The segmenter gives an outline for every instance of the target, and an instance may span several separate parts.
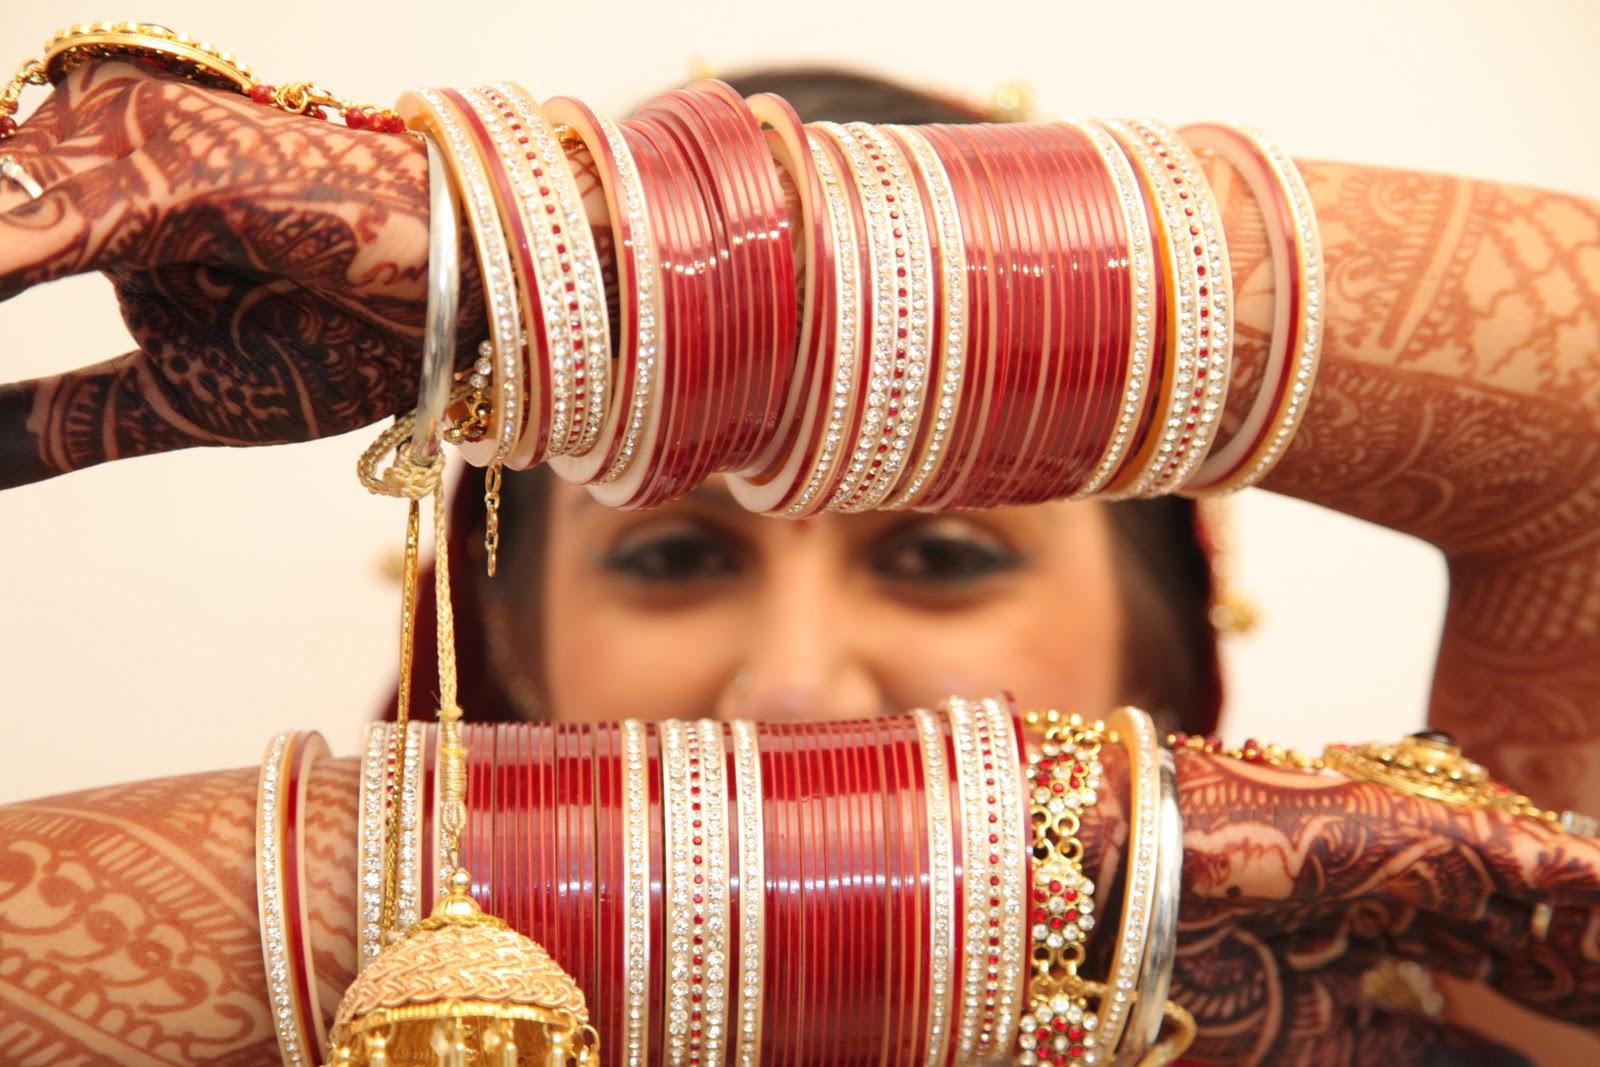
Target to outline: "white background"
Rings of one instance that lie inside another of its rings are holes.
[[[1250,121],[1274,133],[1294,155],[1458,172],[1599,195],[1600,6],[1592,2],[1232,3],[861,3],[857,0],[679,4],[348,1],[311,7],[170,0],[138,12],[237,52],[266,80],[314,79],[353,97],[386,102],[408,86],[516,78],[539,96],[570,92],[617,116],[643,96],[686,79],[697,59],[725,72],[771,61],[816,60],[858,65],[976,98],[1017,80],[1031,84],[1040,114],[1150,114],[1176,123],[1209,117]],[[275,728],[315,725],[348,754],[393,672],[397,592],[381,565],[400,542],[403,506],[364,494],[353,466],[371,431],[317,444],[248,452],[204,451],[119,463],[0,496],[0,800],[164,773],[254,763]],[[1235,577],[1265,615],[1259,634],[1227,643],[1232,734],[1311,744],[1326,737],[1392,736],[1420,720],[1442,608],[1443,566],[1428,547],[1304,505],[1253,492],[1236,503]],[[105,282],[79,278],[0,306],[0,380],[28,377],[99,359],[126,346]],[[61,25],[108,14],[101,5],[39,1],[0,3],[0,56],[24,59]]]

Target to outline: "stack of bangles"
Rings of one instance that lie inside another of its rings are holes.
[[[741,504],[758,512],[802,518],[824,509],[989,507],[1050,499],[1228,492],[1259,482],[1284,453],[1308,402],[1321,348],[1321,248],[1310,198],[1293,162],[1259,132],[1210,123],[1175,131],[1148,119],[914,126],[801,122],[787,102],[769,93],[743,99],[722,81],[701,80],[652,100],[629,120],[612,122],[570,96],[540,103],[513,84],[407,92],[396,110],[441,153],[480,261],[489,330],[474,366],[460,373],[444,427],[469,461],[498,472],[545,463],[607,504],[631,509],[664,502],[720,471]],[[1221,218],[1195,152],[1216,153],[1234,166],[1262,207],[1275,271],[1275,321],[1256,395],[1233,432],[1217,443],[1233,362],[1233,283]],[[585,150],[600,194],[586,207],[567,157]],[[610,242],[593,239],[601,200]]]
[[[1162,744],[1147,713],[1123,707],[1102,723],[1050,712],[1017,715],[1006,700],[950,698],[934,709],[870,720],[812,724],[694,721],[459,726],[467,754],[466,827],[458,862],[472,874],[471,896],[543,946],[580,988],[607,1062],[622,1065],[984,1063],[1163,1066],[1178,1058],[1196,1034],[1193,1016],[1166,998],[1175,958],[1183,842],[1175,753],[1189,752],[1376,782],[1451,802],[1508,812],[1587,834],[1595,824],[1544,811],[1498,784],[1440,734],[1418,734],[1395,745],[1332,746],[1314,760],[1282,748],[1169,735]],[[358,964],[363,969],[446,893],[452,869],[441,839],[444,756],[438,725],[377,723],[368,728],[360,777],[357,883]],[[318,734],[289,731],[272,740],[260,774],[257,852],[262,942],[273,1018],[285,1064],[320,1065],[329,1051],[309,938],[304,847],[307,779],[326,748]],[[1125,883],[1117,899],[1098,898],[1078,832],[1083,813],[1100,803],[1102,750],[1108,744],[1125,750],[1127,853],[1113,863]],[[398,893],[392,917],[383,916],[384,842],[398,830]],[[1107,974],[1082,974],[1092,939],[1109,947]]]

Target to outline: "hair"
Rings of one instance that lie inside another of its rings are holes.
[[[1214,592],[1209,543],[1194,502],[1181,498],[1105,502],[1124,623],[1119,700],[1151,709],[1170,728],[1205,734],[1215,726],[1222,690],[1211,610]],[[928,124],[990,121],[981,107],[871,75],[828,68],[800,67],[754,71],[723,78],[743,96],[769,91],[786,98],[804,121]],[[531,702],[542,708],[542,694],[514,699],[493,667],[494,654],[487,646],[499,628],[485,625],[485,613],[505,610],[499,596],[471,579],[462,583],[461,613],[467,623],[482,625],[481,639],[461,641],[463,687],[480,677],[482,691],[463,693],[478,718],[516,718]],[[501,551],[521,574],[542,572],[551,474],[541,469],[506,474],[500,507],[509,536]],[[453,517],[456,543],[465,547],[465,558],[481,560],[483,471],[469,467],[458,488]],[[543,635],[523,630],[517,634],[519,647],[540,647]]]

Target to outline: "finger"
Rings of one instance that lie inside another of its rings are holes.
[[[43,194],[0,216],[0,301],[36,285],[75,274],[121,267],[154,267],[159,244],[149,239],[160,216],[152,196],[152,178],[137,155],[130,155],[83,172],[44,190]]]
[[[69,178],[126,155],[140,147],[160,130],[140,118],[157,110],[149,98],[167,92],[153,75],[125,63],[102,63],[77,68],[46,98],[12,138],[0,144],[0,154],[8,155],[46,190]],[[16,182],[0,182],[0,214],[26,203],[30,195]]]
[[[126,321],[142,349],[109,361],[56,376],[0,388],[0,489],[113,460],[203,445],[262,445],[303,441],[360,428],[394,414],[411,399],[417,356],[414,344],[380,332],[356,314],[280,279],[263,282],[210,267],[183,265],[116,280]]]

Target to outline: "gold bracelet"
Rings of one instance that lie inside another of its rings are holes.
[[[1083,871],[1083,844],[1078,836],[1082,811],[1097,803],[1101,776],[1099,752],[1105,736],[1103,723],[1085,723],[1079,716],[1064,717],[1053,711],[1028,714],[1028,725],[1045,729],[1044,739],[1029,763],[1030,809],[1034,865],[1028,912],[1032,970],[1026,1012],[1019,1021],[1017,1064],[1028,1067],[1039,1064],[1080,1067],[1093,1063],[1097,1055],[1097,1022],[1078,970],[1084,960],[1088,935],[1095,928],[1094,883]]]

